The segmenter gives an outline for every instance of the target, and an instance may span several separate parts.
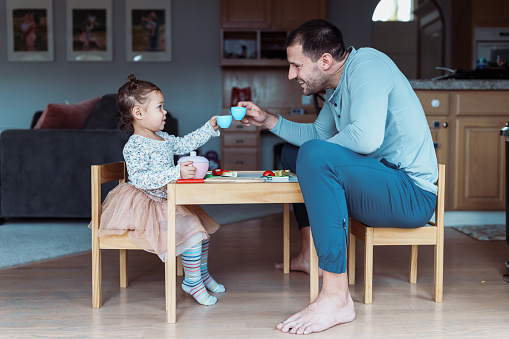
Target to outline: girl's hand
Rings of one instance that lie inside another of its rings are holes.
[[[211,118],[209,122],[214,129],[214,130],[218,130],[219,126],[217,124],[217,115]]]
[[[181,178],[184,179],[190,179],[194,178],[195,172],[196,172],[196,168],[190,165],[194,162],[190,161],[185,161],[180,164],[180,168]]]

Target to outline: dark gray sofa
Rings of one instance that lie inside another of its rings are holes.
[[[118,113],[116,105],[116,94],[109,94],[102,97],[94,107],[83,129],[20,129],[4,130],[0,135],[0,223],[7,218],[91,218],[90,165],[121,161],[123,147],[130,135],[119,129],[117,121]],[[178,136],[178,121],[168,113],[166,121],[165,131]],[[41,112],[36,112],[32,126],[33,127]],[[113,184],[103,190],[107,192],[114,186]]]

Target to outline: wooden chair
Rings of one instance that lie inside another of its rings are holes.
[[[410,283],[416,283],[417,279],[417,267],[418,245],[434,245],[434,301],[438,303],[442,302],[443,290],[444,221],[445,172],[445,165],[440,164],[438,167],[438,192],[435,213],[435,222],[428,222],[429,226],[424,226],[417,228],[387,228],[369,227],[356,220],[350,218],[349,230],[350,236],[348,251],[348,276],[350,285],[355,285],[355,240],[356,238],[365,243],[364,286],[364,304],[372,304],[373,251],[373,246],[380,245],[411,245],[410,260],[410,275],[409,279]]]
[[[120,184],[126,182],[127,178],[127,172],[125,162],[111,163],[91,166],[92,218],[91,227],[92,225],[92,300],[93,308],[100,308],[102,305],[102,287],[101,264],[101,250],[110,249],[118,249],[120,254],[120,287],[125,289],[128,285],[127,258],[127,250],[140,250],[140,248],[130,241],[127,232],[122,235],[117,235],[98,238],[97,233],[99,228],[101,215],[101,184],[118,180]],[[175,309],[175,302],[174,297],[170,299],[169,292],[166,291],[166,310]],[[182,276],[183,272],[182,262],[178,259],[177,264],[177,275]],[[175,313],[168,316],[169,323],[175,323]]]

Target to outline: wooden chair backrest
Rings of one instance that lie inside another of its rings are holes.
[[[125,162],[121,162],[104,164],[100,165],[91,165],[91,195],[92,209],[92,229],[94,234],[98,230],[101,211],[101,184],[118,180],[120,184],[126,182],[127,176],[127,172]]]

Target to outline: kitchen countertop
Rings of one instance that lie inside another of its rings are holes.
[[[435,80],[417,79],[409,80],[411,85],[414,90],[509,90],[509,80],[465,80],[453,79]]]

